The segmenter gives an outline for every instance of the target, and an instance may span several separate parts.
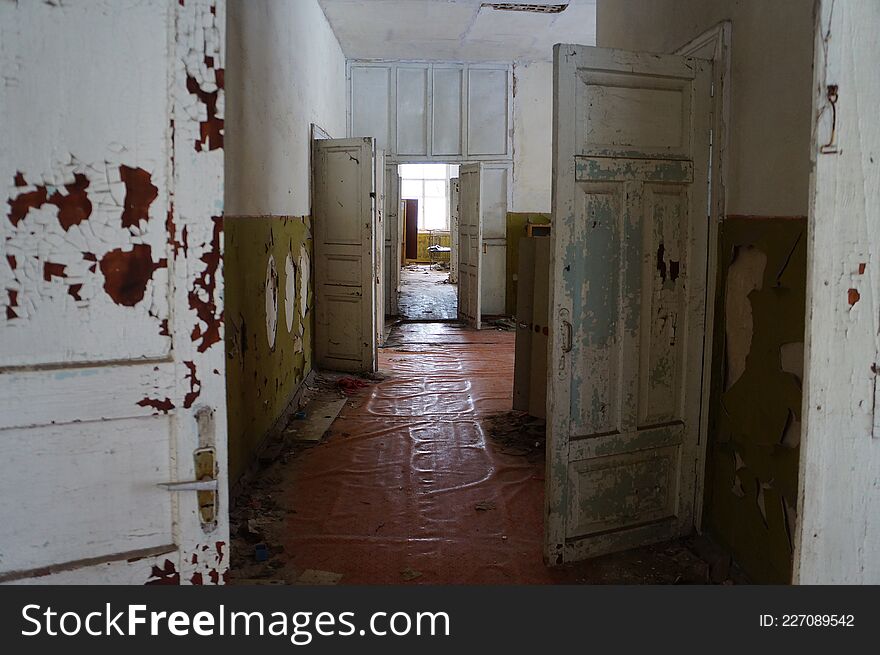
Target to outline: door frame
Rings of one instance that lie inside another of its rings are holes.
[[[705,324],[701,399],[697,454],[698,458],[694,491],[694,521],[696,532],[703,534],[703,511],[708,445],[710,400],[712,373],[712,356],[714,345],[714,329],[716,317],[714,300],[717,290],[718,251],[720,226],[727,214],[726,180],[728,175],[729,155],[729,131],[731,104],[730,84],[731,74],[731,46],[732,22],[725,19],[673,51],[671,54],[698,57],[712,62],[712,96],[710,105],[712,130],[709,192],[711,211],[709,219],[707,254]]]

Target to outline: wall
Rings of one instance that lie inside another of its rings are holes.
[[[727,546],[746,571],[757,582],[789,581],[797,510],[793,497],[798,484],[798,450],[801,391],[797,373],[803,366],[804,287],[805,283],[804,224],[809,194],[809,157],[813,39],[813,1],[801,0],[600,0],[597,6],[597,45],[650,52],[672,52],[724,20],[731,21],[731,69],[727,87],[731,95],[727,154],[726,209],[721,218],[713,361],[704,524],[715,538]]]
[[[310,124],[315,123],[337,138],[345,135],[345,60],[340,47],[316,0],[238,0],[229,2],[226,131],[227,318],[230,325],[227,336],[230,463],[230,479],[234,482],[244,471],[269,431],[277,424],[312,367],[311,315],[299,316],[288,332],[285,311],[288,280],[295,307],[311,308],[310,153]],[[278,278],[277,311],[267,310],[267,265],[271,254]],[[267,317],[277,322],[277,339],[273,349],[268,344],[266,328]],[[291,277],[284,264],[289,253],[296,272]]]
[[[729,169],[727,184],[727,214],[781,216],[806,216],[809,178],[810,96],[813,45],[813,0],[602,0],[597,5],[597,46],[652,52],[671,52],[723,20],[732,21],[732,51]]]
[[[312,367],[313,293],[311,282],[311,261],[313,248],[309,218],[248,217],[227,219],[225,270],[227,281],[225,300],[227,367],[230,447],[229,456],[230,480],[236,480],[243,474],[265,435],[272,430]]]
[[[345,137],[345,60],[340,47],[316,0],[236,0],[229,3],[226,127],[226,206],[228,215],[269,216],[301,216],[310,214],[309,197],[309,159],[310,123],[317,123],[334,137]]]
[[[710,434],[703,524],[719,542],[736,554],[739,563],[757,581],[782,585],[790,581],[797,506],[799,445],[801,440],[806,254],[806,218],[731,217],[722,224],[719,249],[719,271],[716,294],[716,318],[712,372]]]
[[[511,212],[550,212],[551,202],[552,147],[553,62],[533,62],[529,63],[515,63],[513,71],[514,79],[513,119],[514,131],[514,162]]]

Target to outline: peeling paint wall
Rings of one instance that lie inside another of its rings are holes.
[[[225,271],[226,281],[226,334],[230,480],[234,482],[244,473],[265,438],[283,415],[312,367],[313,297],[311,278],[312,237],[309,217],[227,217]]]
[[[749,576],[759,583],[789,583],[790,579],[797,506],[799,445],[800,441],[806,275],[806,218],[731,217],[722,224],[716,302],[716,318],[710,403],[710,424],[703,524],[714,538],[726,546]]]
[[[261,443],[291,403],[312,366],[312,241],[310,225],[310,143],[312,122],[336,138],[345,136],[345,59],[337,40],[316,0],[229,0],[226,133],[226,197],[227,219],[226,293],[230,479],[234,482],[245,472]]]
[[[519,267],[519,243],[520,239],[527,236],[527,224],[550,224],[550,213],[533,213],[507,212],[507,226],[506,301],[505,313],[514,317],[517,313],[516,305],[517,295],[517,279]]]

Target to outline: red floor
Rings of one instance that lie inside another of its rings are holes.
[[[380,351],[380,369],[390,377],[364,391],[365,401],[357,408],[346,407],[334,424],[329,440],[298,457],[285,504],[297,510],[287,518],[285,550],[298,570],[317,569],[343,573],[343,583],[397,583],[412,577],[419,583],[531,583],[561,580],[544,567],[541,555],[543,487],[543,463],[529,464],[525,458],[497,453],[480,425],[485,416],[510,409],[512,394],[514,333],[488,330],[478,332],[441,324],[402,325],[402,345]],[[477,503],[495,503],[495,509],[476,511]]]
[[[275,481],[261,489],[278,502],[283,518],[277,537],[283,548],[279,572],[241,570],[240,577],[271,575],[289,580],[310,569],[341,574],[341,584],[649,583],[705,582],[707,566],[681,543],[673,542],[598,558],[572,566],[549,569],[542,562],[544,462],[530,463],[525,457],[502,454],[483,430],[489,416],[510,410],[512,399],[514,333],[494,330],[472,331],[448,324],[409,324],[398,327],[380,354],[380,370],[389,377],[362,390],[346,405],[322,443],[269,470]]]

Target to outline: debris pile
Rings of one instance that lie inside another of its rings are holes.
[[[546,430],[545,421],[531,416],[524,412],[511,410],[489,417],[484,425],[488,435],[500,448],[501,453],[510,455],[526,457],[529,462],[543,461],[546,441]]]

